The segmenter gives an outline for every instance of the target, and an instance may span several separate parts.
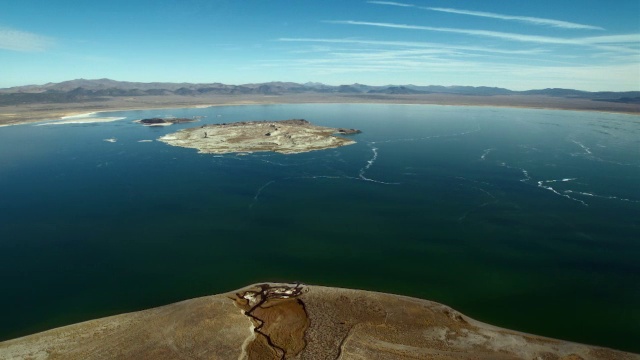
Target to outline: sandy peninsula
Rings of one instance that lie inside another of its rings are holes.
[[[303,119],[294,119],[278,121],[252,121],[205,125],[198,127],[186,129],[164,136],[157,139],[170,145],[196,149],[201,153],[218,154],[263,152],[270,151],[285,154],[300,153],[337,147],[354,144],[355,140],[335,135],[349,135],[359,133],[359,130],[316,126]]]
[[[537,336],[496,327],[474,320],[445,305],[426,300],[382,293],[296,284],[262,283],[227,293],[188,300],[161,307],[84,322],[0,343],[0,359],[64,359],[68,360],[115,359],[223,359],[260,360],[305,359],[320,360],[335,359],[382,360],[434,359],[447,360],[461,359],[490,360],[542,359],[547,360],[640,360],[640,355]]]

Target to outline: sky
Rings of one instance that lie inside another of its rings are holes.
[[[69,80],[107,78],[123,81],[245,84],[274,81],[317,82],[333,85],[360,83],[370,85],[437,85],[492,86],[518,90],[550,88],[569,88],[592,91],[619,91],[640,90],[640,0],[536,0],[409,0],[387,1],[348,0],[134,0],[88,1],[66,0],[0,0],[0,88]]]

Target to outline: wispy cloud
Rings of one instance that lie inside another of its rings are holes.
[[[364,26],[431,31],[453,33],[484,37],[496,38],[506,40],[521,42],[526,42],[544,44],[573,45],[584,46],[593,46],[612,51],[629,52],[636,52],[638,50],[624,47],[607,46],[607,47],[597,45],[601,44],[624,43],[635,43],[640,42],[640,34],[629,34],[609,36],[578,38],[565,38],[529,35],[483,30],[436,27],[413,25],[389,23],[369,22],[348,20],[346,21],[328,21],[331,23]]]
[[[428,7],[423,9],[442,12],[480,17],[492,18],[496,19],[516,21],[537,25],[549,26],[553,27],[571,29],[605,30],[601,27],[551,19],[523,16],[517,16],[485,12],[445,8]]]
[[[544,53],[547,51],[540,49],[514,50],[490,48],[490,47],[455,45],[439,43],[416,42],[402,41],[391,41],[369,40],[345,38],[334,39],[328,38],[279,38],[278,41],[285,42],[298,42],[321,43],[351,44],[396,47],[425,48],[446,49],[466,51],[503,54],[520,55],[527,55]]]
[[[0,49],[23,52],[36,52],[43,51],[51,47],[55,43],[54,40],[48,37],[32,33],[4,27],[0,27]]]
[[[416,7],[415,5],[402,3],[385,1],[368,1],[368,3],[382,5],[386,5],[404,7]]]
[[[567,39],[541,36],[529,35],[483,30],[449,28],[425,26],[401,24],[373,22],[357,21],[350,20],[342,21],[329,21],[330,23],[341,24],[392,28],[400,29],[421,30],[454,33],[478,36],[490,37],[516,41],[541,43],[550,44],[570,44],[574,43],[571,39]]]
[[[393,83],[414,82],[418,79],[427,79],[435,84],[453,85],[462,84],[476,86],[496,86],[519,90],[550,87],[579,88],[594,91],[616,91],[637,89],[637,78],[640,74],[637,63],[599,65],[577,65],[572,63],[564,65],[546,65],[526,63],[492,62],[490,65],[483,61],[426,59],[422,60],[372,59],[366,60],[363,56],[363,60],[334,58],[326,59],[320,58],[271,60],[262,62],[260,67],[278,69],[286,65],[287,69],[325,76],[364,73],[376,74],[379,85]],[[454,72],[456,76],[450,77]]]
[[[635,43],[640,45],[640,34],[623,34],[621,35],[614,35],[591,37],[586,37],[581,39],[581,42],[589,44],[624,44]]]
[[[442,12],[449,13],[472,16],[522,22],[535,25],[548,26],[560,28],[573,29],[598,30],[604,30],[604,28],[597,26],[582,24],[559,20],[525,16],[519,16],[502,14],[487,12],[466,10],[449,8],[429,7],[424,7],[411,4],[385,1],[368,1],[368,3],[379,5],[419,8],[419,9]]]

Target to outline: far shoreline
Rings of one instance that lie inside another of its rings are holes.
[[[203,97],[191,96],[143,96],[132,98],[110,98],[106,100],[81,103],[60,103],[0,106],[0,126],[21,125],[46,121],[56,122],[71,117],[87,117],[107,112],[130,111],[141,111],[159,109],[200,108],[227,106],[306,104],[369,104],[392,105],[426,105],[513,108],[552,110],[582,111],[633,115],[640,116],[640,104],[631,104],[546,96],[518,95],[484,96],[436,94],[416,95],[379,95],[373,96],[332,94],[328,95],[234,96]]]

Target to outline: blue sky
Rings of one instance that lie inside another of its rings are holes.
[[[518,90],[557,87],[591,90],[640,90],[640,0],[603,1],[583,0],[528,1],[522,0],[401,0],[397,1],[311,0],[234,1],[220,0],[89,1],[63,0],[0,1],[0,87],[56,82],[78,78],[108,78],[125,81],[214,82],[237,84],[274,81],[321,82],[333,85],[359,83],[374,85],[398,84],[495,86]]]

